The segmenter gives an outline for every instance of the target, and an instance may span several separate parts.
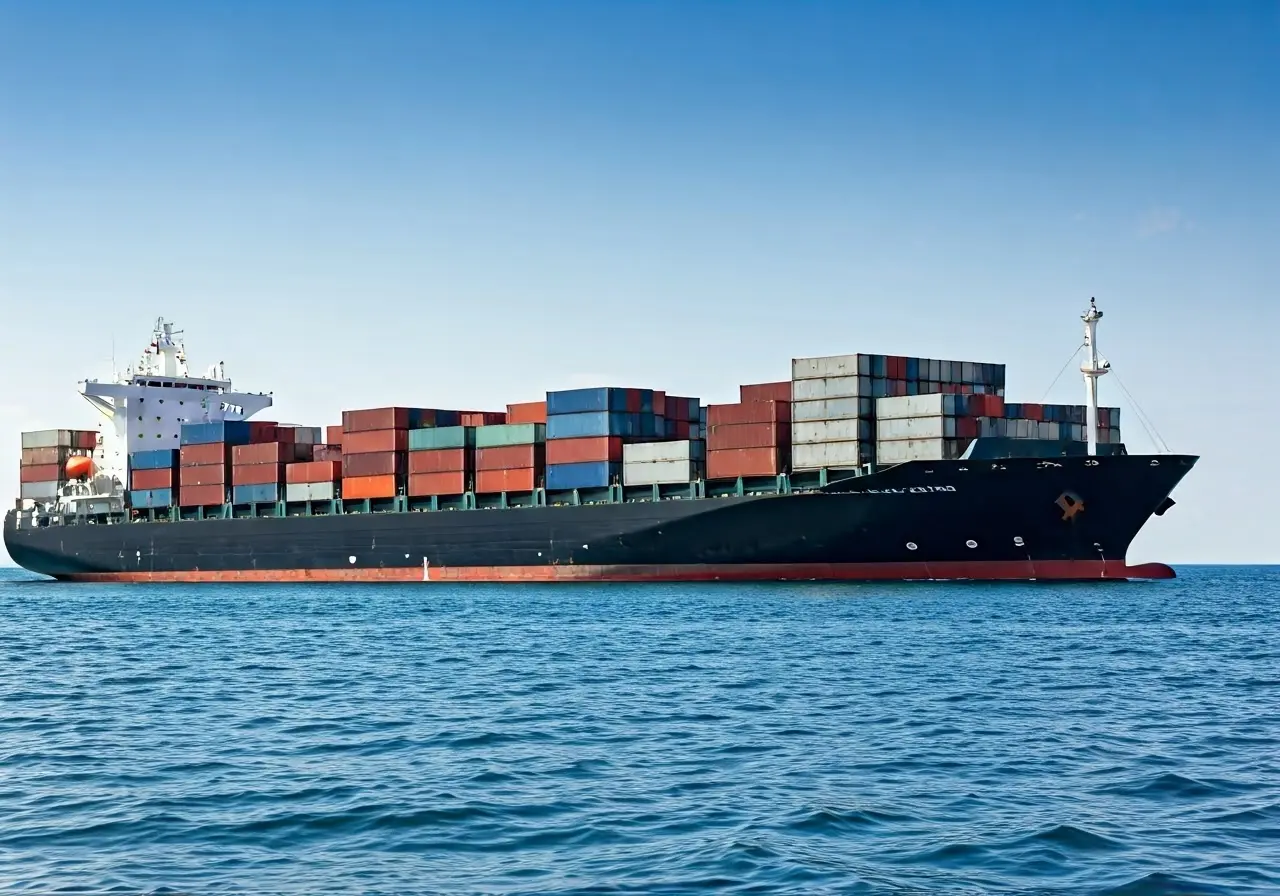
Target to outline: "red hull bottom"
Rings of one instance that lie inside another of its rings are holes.
[[[1082,560],[1068,561],[893,562],[889,563],[607,566],[570,565],[556,566],[424,567],[246,570],[86,573],[63,576],[66,581],[99,582],[247,582],[272,583],[301,582],[653,582],[776,581],[996,581],[1172,579],[1176,574],[1168,565],[1153,563],[1130,566],[1123,561]]]

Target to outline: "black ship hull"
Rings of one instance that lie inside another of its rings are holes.
[[[377,513],[157,522],[30,524],[10,513],[5,522],[4,543],[15,561],[29,570],[66,580],[101,581],[562,581],[1033,579],[1167,578],[1174,572],[1162,564],[1126,565],[1129,544],[1149,518],[1170,506],[1169,494],[1198,458],[1186,456],[1116,456],[1112,457],[973,461],[912,462],[806,493],[488,510]]]

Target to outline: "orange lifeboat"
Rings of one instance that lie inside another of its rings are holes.
[[[87,479],[92,476],[94,469],[93,463],[91,458],[86,456],[75,456],[68,459],[65,468],[66,474],[69,480],[78,480]]]

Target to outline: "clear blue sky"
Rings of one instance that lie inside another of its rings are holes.
[[[729,401],[739,382],[786,378],[791,356],[862,351],[1001,361],[1009,365],[1010,399],[1039,401],[1079,339],[1077,316],[1092,294],[1105,310],[1101,347],[1173,449],[1203,454],[1168,517],[1152,521],[1130,558],[1173,561],[1280,561],[1277,389],[1280,385],[1280,11],[1270,2],[889,3],[685,3],[0,3],[0,443],[13,460],[0,466],[0,492],[15,494],[18,429],[93,422],[74,381],[108,374],[112,340],[122,362],[139,352],[157,314],[178,319],[196,365],[223,359],[239,387],[276,392],[278,416],[291,422],[334,423],[343,407],[407,403],[500,407],[568,384],[631,383]],[[1131,450],[1152,447],[1110,376],[1102,400],[1121,406]],[[1084,390],[1072,374],[1049,397],[1079,403]]]

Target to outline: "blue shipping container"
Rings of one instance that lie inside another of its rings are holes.
[[[182,425],[180,441],[182,445],[221,443],[232,445],[246,445],[250,443],[250,424],[246,421],[214,421],[203,423],[187,423]]]
[[[134,509],[167,508],[172,505],[172,489],[168,488],[163,489],[133,490],[129,492],[130,504]]]
[[[547,392],[547,416],[610,411],[623,412],[627,411],[627,394],[629,390],[621,388],[604,387],[551,392]],[[649,391],[649,407],[652,411],[652,391]]]
[[[135,452],[128,456],[129,467],[133,470],[172,469],[178,465],[179,451],[172,449],[155,449]]]
[[[915,380],[919,379],[919,358],[910,357],[906,359],[906,378],[909,380]]]
[[[553,439],[610,436],[618,436],[626,438],[656,437],[659,433],[659,418],[651,414],[645,415],[621,413],[590,412],[548,416],[546,428],[546,439]]]
[[[234,504],[264,503],[272,503],[282,499],[281,486],[274,484],[260,484],[258,485],[241,485],[233,487],[232,498]]]
[[[550,490],[565,490],[607,487],[621,477],[622,465],[618,463],[600,462],[585,462],[568,464],[548,465],[546,469],[546,487]]]

